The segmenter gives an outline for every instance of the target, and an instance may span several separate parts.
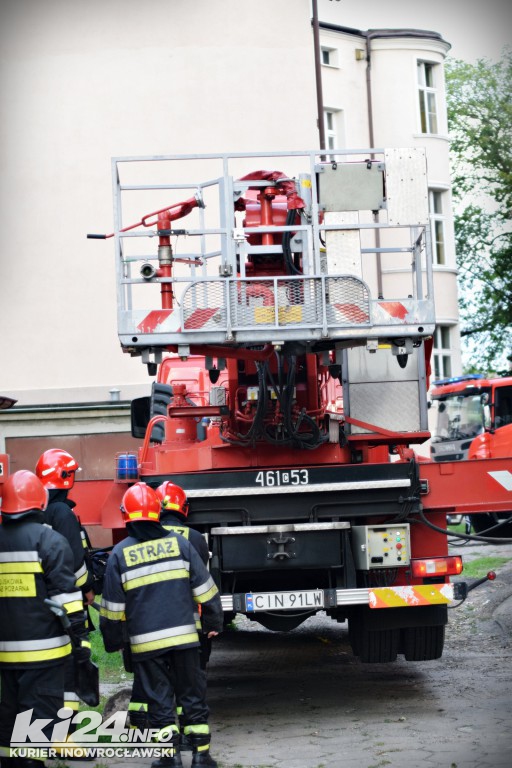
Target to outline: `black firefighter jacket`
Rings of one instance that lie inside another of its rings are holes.
[[[0,667],[10,668],[43,667],[62,662],[63,658],[72,652],[70,641],[59,620],[44,602],[44,598],[50,598],[60,604],[69,615],[71,622],[83,628],[83,604],[81,591],[76,589],[72,554],[69,544],[61,535],[42,523],[42,519],[36,511],[34,515],[15,521],[3,522],[0,526]]]
[[[223,612],[217,588],[196,550],[181,535],[169,534],[161,537],[142,541],[131,535],[116,545],[108,559],[100,612],[100,624],[106,651],[119,651],[128,640],[134,661],[159,655],[174,650],[200,646],[194,613],[196,603],[202,606],[203,632],[223,630]]]
[[[87,556],[88,552],[87,548],[84,544],[84,538],[85,532],[82,532],[80,523],[73,510],[75,503],[67,497],[67,490],[57,489],[50,489],[50,502],[44,512],[45,522],[64,537],[70,545],[73,555],[73,569],[75,574],[76,586],[86,593],[92,588],[92,574],[89,569]]]
[[[188,526],[179,516],[167,511],[162,511],[160,520],[161,524],[167,531],[178,534],[189,540],[191,544],[200,556],[204,564],[207,565],[209,560],[209,552],[207,543],[203,535],[198,531]]]

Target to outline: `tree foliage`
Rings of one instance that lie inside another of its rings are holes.
[[[452,186],[455,209],[455,229],[461,300],[462,336],[469,340],[473,363],[490,371],[496,371],[505,367],[506,358],[512,353],[512,51],[507,48],[498,63],[482,60],[474,64],[448,59],[446,70],[448,121],[451,142]]]

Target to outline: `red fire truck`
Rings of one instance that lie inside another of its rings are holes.
[[[186,489],[190,505],[189,523],[205,534],[211,553],[210,570],[219,588],[227,621],[239,612],[274,630],[289,630],[321,610],[336,621],[348,621],[352,649],[365,662],[388,662],[403,654],[407,660],[435,659],[442,653],[448,604],[455,594],[449,577],[462,573],[462,558],[447,554],[446,514],[465,513],[505,510],[507,462],[494,459],[478,462],[479,478],[467,472],[467,463],[418,463],[410,446],[427,440],[427,396],[432,338],[435,326],[425,152],[417,149],[339,151],[328,157],[317,151],[262,154],[233,154],[114,158],[114,233],[90,237],[114,239],[118,290],[118,332],[123,351],[142,360],[155,380],[147,397],[132,402],[132,433],[144,441],[138,453],[120,453],[116,482],[77,483],[75,489],[90,517],[81,521],[112,528],[115,541],[125,535],[118,503],[127,484],[140,479],[155,487],[168,478]],[[382,269],[392,267],[393,280]]]
[[[488,378],[481,374],[471,374],[463,376],[436,381],[432,393],[432,400],[437,409],[437,425],[431,443],[431,457],[434,462],[447,462],[480,459],[501,458],[511,460],[512,456],[512,377]],[[492,528],[491,536],[512,536],[512,525],[504,522],[510,519],[512,512],[500,514],[489,514],[474,516],[472,523],[477,533]],[[507,474],[502,478],[506,482]]]

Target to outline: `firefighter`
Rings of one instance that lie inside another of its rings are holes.
[[[200,532],[188,527],[187,520],[189,507],[186,493],[182,488],[167,480],[156,489],[156,493],[161,502],[161,510],[160,521],[163,527],[169,532],[181,535],[188,540],[197,552],[207,567],[209,560],[209,550],[204,536]],[[135,668],[131,699],[129,704],[130,726],[142,729],[147,726],[147,704],[144,700],[139,679]],[[211,641],[202,630],[199,613],[195,615],[200,642],[200,672],[197,677],[198,695],[206,697],[206,666],[211,650]],[[190,742],[180,727],[180,749],[183,751],[191,749]],[[181,726],[183,726],[183,709],[179,701],[176,701],[176,711]]]
[[[68,492],[74,487],[75,473],[81,469],[76,461],[67,451],[55,448],[47,450],[40,456],[36,465],[36,474],[49,493],[49,502],[44,514],[46,523],[66,538],[72,550],[73,556],[76,587],[82,591],[84,604],[89,605],[94,601],[94,593],[92,589],[93,576],[88,567],[89,557],[86,534],[73,510],[75,502],[68,498]],[[66,668],[65,706],[78,712],[80,700],[75,690],[74,665],[69,658]]]
[[[199,640],[194,617],[194,603],[202,606],[204,631],[211,637],[222,631],[223,615],[218,590],[196,551],[184,537],[166,531],[160,523],[161,503],[154,490],[140,482],[130,487],[124,495],[122,503],[128,537],[115,546],[108,560],[100,613],[100,625],[107,653],[121,650],[128,635],[133,666],[148,705],[148,725],[159,730],[157,740],[173,746],[177,753],[172,757],[163,757],[153,762],[152,768],[182,768],[179,746],[179,727],[175,721],[174,698],[175,693],[183,707],[184,733],[189,737],[193,750],[192,766],[218,766],[209,753],[210,733],[205,695],[197,691],[196,679],[199,672]]]
[[[84,624],[82,594],[76,587],[71,548],[65,538],[44,524],[44,512],[49,494],[36,475],[27,470],[21,470],[8,477],[3,487],[0,533],[0,669],[1,683],[0,730],[1,768],[42,768],[43,762],[36,759],[8,757],[8,749],[17,714],[33,709],[31,720],[42,718],[48,722],[41,730],[51,743],[53,727],[64,701],[65,662],[71,655],[71,643],[59,620],[44,602],[47,597],[60,604],[68,615],[74,636],[79,639],[79,645],[74,652],[78,662],[86,662],[90,657],[90,646]]]

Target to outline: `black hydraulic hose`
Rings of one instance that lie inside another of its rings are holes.
[[[302,274],[302,272],[295,266],[291,249],[291,241],[292,233],[288,231],[283,233],[282,242],[282,246],[286,270],[288,274]],[[288,210],[286,220],[286,226],[291,226],[294,224],[296,213],[296,209]]]
[[[479,536],[486,535],[490,532],[500,528],[508,524],[512,523],[512,515],[508,518],[502,520],[496,524],[489,527],[480,532]],[[459,536],[456,532],[450,531],[450,536],[454,536],[454,539]],[[503,538],[493,539],[493,540],[498,541],[507,542],[507,539]],[[465,540],[464,545],[468,544],[469,542]],[[469,533],[468,536],[472,536]]]
[[[433,524],[427,519],[422,509],[418,509],[418,513],[421,520],[425,525],[435,531],[442,533],[447,536],[451,536],[462,539],[467,540],[481,541],[485,543],[512,543],[512,538],[497,538],[475,535],[459,533],[454,533]],[[415,520],[410,518],[410,522],[418,522]]]

